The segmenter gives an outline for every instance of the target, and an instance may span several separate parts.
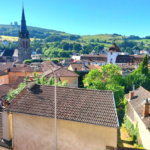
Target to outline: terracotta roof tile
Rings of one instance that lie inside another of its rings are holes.
[[[18,76],[18,77],[15,82],[14,84],[9,84],[10,87],[14,89],[18,88],[19,84],[23,82],[24,82],[24,78],[26,77],[22,76]]]
[[[73,71],[71,71],[65,68],[55,68],[54,71],[57,77],[78,77],[79,75]],[[44,72],[45,77],[49,77],[53,75],[53,72],[51,70],[47,70],[49,71]]]
[[[117,128],[118,126],[115,105],[113,101],[113,95],[112,91],[92,90],[88,90],[76,88],[61,87],[57,87],[57,119],[61,119],[73,121],[86,123],[98,125],[107,126]],[[9,111],[10,112],[27,114],[32,115],[36,115],[46,117],[54,118],[54,86],[35,85],[30,91],[26,89],[26,88],[22,90],[20,94],[16,96],[14,100],[6,107],[5,111]]]
[[[4,71],[5,70],[9,68],[12,68],[13,66],[13,62],[0,62],[0,70]],[[23,67],[25,65],[23,64],[15,64],[17,68],[18,67]]]
[[[132,106],[132,110],[133,108],[139,116],[140,118],[143,117],[143,106],[142,102],[147,99],[150,98],[150,92],[145,89],[144,88],[140,86],[137,90],[134,91],[134,95],[133,99],[131,99],[128,103],[128,105],[132,105],[130,107]],[[145,125],[147,128],[150,128],[150,114],[149,116],[142,119],[141,119]],[[134,114],[129,112],[131,112],[131,108],[129,108],[127,112],[128,115],[132,117],[130,118],[134,117],[132,115]],[[129,98],[129,94],[127,94],[125,96],[127,100]]]
[[[4,96],[8,93],[10,89],[12,89],[9,84],[2,84],[4,85],[0,85],[0,98]]]
[[[16,67],[10,68],[10,72],[25,72],[23,71],[30,72],[34,72],[34,71],[38,72],[42,72],[43,71],[41,67],[36,68],[34,67],[27,66],[25,67]]]

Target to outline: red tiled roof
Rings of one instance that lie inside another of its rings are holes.
[[[10,68],[10,72],[36,72],[34,71],[38,72],[42,72],[43,71],[41,67],[38,67],[37,69],[34,67],[27,66],[25,67],[16,67]]]
[[[116,128],[118,127],[117,115],[115,105],[113,99],[113,95],[112,91],[96,90],[90,90],[75,88],[61,87],[57,87],[57,119],[67,120],[85,123],[98,125],[111,127]],[[11,112],[18,113],[33,115],[54,118],[54,86],[36,85],[30,90],[24,89],[12,100],[12,102],[6,107],[5,111]]]
[[[55,73],[57,77],[78,77],[79,75],[73,71],[71,71],[65,68],[57,68],[54,70],[54,74]],[[49,77],[53,75],[53,72],[51,70],[47,70],[49,71],[44,72],[44,75],[45,77]]]

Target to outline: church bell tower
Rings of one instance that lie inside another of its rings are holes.
[[[24,60],[28,59],[31,59],[31,55],[30,44],[29,31],[27,29],[25,17],[24,10],[24,6],[22,9],[22,16],[20,29],[19,33],[18,48],[18,60],[21,64]]]

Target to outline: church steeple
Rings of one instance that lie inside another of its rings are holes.
[[[29,34],[27,28],[26,23],[24,9],[24,5],[22,9],[22,14],[21,23],[19,35],[20,38],[29,38]]]
[[[24,60],[28,59],[32,59],[31,58],[30,42],[29,33],[27,29],[26,22],[25,18],[24,7],[22,9],[22,13],[21,24],[19,32],[18,47],[18,60],[21,64]]]

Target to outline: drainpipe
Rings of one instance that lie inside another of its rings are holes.
[[[57,110],[56,112],[57,107],[56,94],[56,75],[53,70],[50,66],[48,66],[53,73],[54,77],[54,99],[55,107],[55,111],[54,124],[54,150],[57,150]]]

